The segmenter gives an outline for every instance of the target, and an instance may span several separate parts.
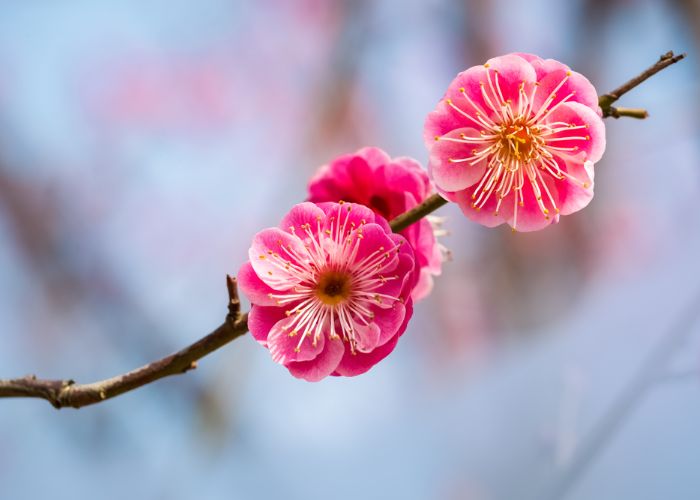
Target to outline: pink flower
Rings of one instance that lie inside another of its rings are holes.
[[[318,205],[307,202],[296,205],[284,218],[279,227],[266,229],[256,234],[249,252],[250,261],[244,264],[238,274],[239,284],[253,304],[247,322],[253,338],[269,349],[274,361],[287,367],[294,377],[317,381],[329,375],[354,376],[365,372],[393,351],[412,314],[412,300],[410,295],[416,280],[414,253],[403,237],[392,233],[387,222],[368,208],[358,204],[324,203]]]
[[[514,230],[532,231],[540,229],[566,215],[585,207],[593,197],[593,164],[600,159],[605,148],[605,129],[601,118],[596,91],[589,81],[560,62],[527,54],[510,54],[490,59],[485,65],[472,67],[461,73],[450,84],[445,96],[428,116],[425,125],[425,139],[430,153],[429,172],[441,194],[458,204],[467,217],[491,228],[506,221]]]
[[[431,194],[433,187],[426,173],[417,161],[407,157],[390,158],[388,154],[378,148],[368,147],[351,154],[340,156],[328,164],[322,166],[309,183],[309,202],[341,201],[359,203],[370,208],[376,213],[389,220],[414,207],[423,201]],[[418,283],[411,294],[415,302],[428,295],[433,285],[433,276],[441,273],[442,255],[430,222],[424,218],[401,232],[413,249],[420,271]]]

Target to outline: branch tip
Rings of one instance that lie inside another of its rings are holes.
[[[604,117],[611,116],[615,118],[622,116],[627,116],[640,119],[647,118],[648,114],[642,116],[641,110],[632,110],[631,114],[622,112],[623,108],[617,108],[616,113],[611,105],[623,96],[626,93],[642,83],[655,74],[669,66],[678,62],[686,57],[685,53],[675,55],[673,51],[669,51],[660,56],[657,62],[638,75],[619,87],[606,94],[599,96],[599,103]]]
[[[228,307],[228,314],[227,319],[234,321],[238,320],[240,316],[240,301],[237,288],[237,279],[227,274],[226,279],[229,300]]]

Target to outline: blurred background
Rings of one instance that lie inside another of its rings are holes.
[[[490,230],[467,221],[453,205],[439,210],[452,234],[440,240],[454,252],[429,299],[420,304],[395,353],[365,376],[310,384],[294,379],[247,335],[202,361],[197,371],[166,380],[93,407],[57,412],[42,400],[0,400],[0,499],[378,498],[497,500],[700,499],[700,279],[698,51],[700,40],[700,4],[697,0],[455,1],[202,1],[20,2],[1,0],[0,15],[0,379],[24,375],[92,381],[123,372],[189,344],[221,323],[226,311],[225,273],[237,273],[255,231],[276,224],[291,205],[305,198],[306,180],[321,163],[369,144],[426,162],[422,122],[458,71],[509,51],[524,51],[561,60],[589,77],[601,94],[621,84],[671,49],[690,56],[626,95],[618,104],[649,109],[649,120],[607,119],[608,148],[596,171],[596,197],[587,209],[542,232],[512,235],[508,226]]]

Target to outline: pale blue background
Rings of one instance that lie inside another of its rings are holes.
[[[305,197],[305,181],[318,165],[369,143],[426,162],[421,124],[456,73],[495,55],[518,50],[556,58],[587,74],[601,93],[614,88],[670,49],[689,52],[689,58],[630,93],[620,104],[650,109],[649,121],[608,120],[608,150],[596,170],[596,196],[589,208],[540,233],[512,235],[507,228],[488,230],[466,221],[455,206],[441,209],[452,234],[442,240],[454,254],[430,299],[417,306],[414,319],[394,354],[363,377],[310,384],[293,379],[247,336],[202,361],[198,370],[90,408],[57,412],[42,400],[0,400],[0,499],[369,498],[501,500],[700,499],[700,327],[693,314],[700,311],[700,192],[698,127],[700,8],[694,1],[450,2],[445,0],[361,2],[289,1],[234,2],[206,1],[0,1],[0,378],[27,374],[90,381],[123,372],[188,344],[219,324],[225,313],[224,274],[236,272],[257,229],[275,224],[291,205]],[[661,342],[679,341],[655,370],[638,375]],[[625,401],[630,385],[640,389]]]

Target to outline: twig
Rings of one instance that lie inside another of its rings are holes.
[[[395,232],[400,232],[409,226],[449,202],[438,194],[433,194],[422,202],[422,203],[393,219],[390,223],[391,229]]]
[[[612,104],[625,94],[655,74],[669,66],[685,58],[686,54],[674,55],[673,51],[669,51],[661,56],[657,62],[638,75],[612,91],[599,97],[599,104],[603,112],[604,117],[612,116],[616,118],[623,116],[631,116],[635,118],[645,118],[649,115],[643,110],[637,109],[633,110],[629,110],[625,108],[613,108]]]
[[[646,109],[638,108],[630,108],[616,107],[610,106],[607,116],[615,118],[625,117],[629,117],[639,119],[644,119],[648,118],[649,114]]]
[[[227,285],[229,296],[228,313],[225,322],[211,333],[193,344],[171,355],[124,374],[104,380],[87,384],[78,384],[71,380],[44,380],[32,375],[17,379],[0,380],[0,397],[24,397],[45,399],[58,409],[65,407],[79,408],[101,402],[168,376],[182,374],[197,367],[197,360],[218,349],[247,332],[247,314],[241,314],[235,278],[227,276]]]

